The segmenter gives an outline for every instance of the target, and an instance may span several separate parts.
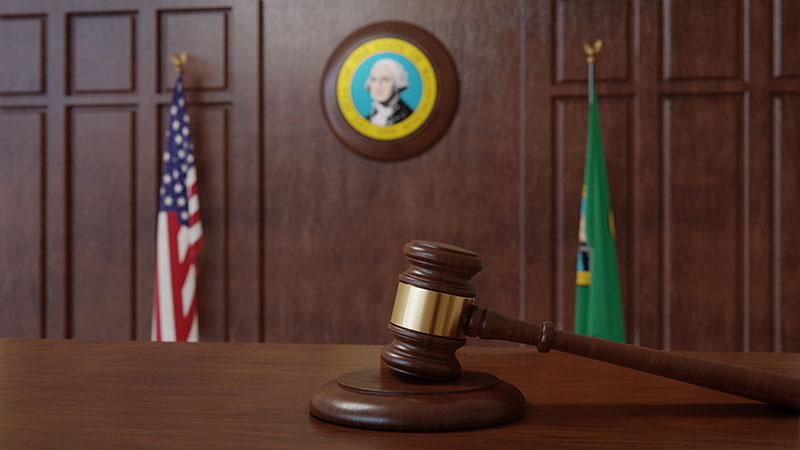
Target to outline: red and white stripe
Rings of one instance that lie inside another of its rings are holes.
[[[197,264],[196,257],[202,245],[202,228],[199,216],[199,200],[197,194],[197,179],[195,167],[191,166],[187,172],[185,183],[188,191],[189,227],[179,224],[177,212],[159,211],[157,222],[157,243],[154,303],[151,336],[152,341],[198,341],[198,321],[196,303]]]

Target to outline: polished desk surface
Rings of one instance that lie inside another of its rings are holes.
[[[309,399],[318,387],[346,372],[379,366],[379,346],[278,344],[98,342],[51,340],[0,340],[0,448],[407,448],[716,448],[800,448],[800,417],[797,413],[683,383],[558,352],[540,354],[532,348],[502,347],[465,347],[457,353],[465,369],[490,372],[519,387],[528,401],[526,416],[516,422],[484,429],[437,433],[380,432],[343,427],[319,421],[308,413]],[[697,353],[693,355],[800,376],[800,354]]]

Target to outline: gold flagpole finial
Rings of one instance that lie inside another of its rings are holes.
[[[586,61],[590,64],[595,62],[597,56],[602,48],[602,40],[598,39],[593,44],[589,44],[587,41],[583,41],[583,49],[586,54]]]
[[[175,68],[176,73],[181,73],[183,70],[183,68],[188,59],[188,54],[184,51],[185,52],[181,52],[179,56],[174,53],[170,53],[170,58]]]

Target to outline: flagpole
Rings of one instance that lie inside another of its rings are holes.
[[[585,41],[583,43],[583,49],[586,55],[586,59],[588,66],[588,101],[590,105],[594,94],[594,63],[598,54],[602,48],[602,40],[597,39],[592,45]]]

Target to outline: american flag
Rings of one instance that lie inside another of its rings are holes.
[[[161,184],[159,192],[159,209],[157,223],[155,288],[151,340],[156,341],[198,341],[198,323],[196,299],[197,273],[197,255],[202,245],[202,230],[199,214],[199,202],[197,192],[197,178],[195,162],[189,128],[189,117],[187,113],[181,73],[177,78],[170,110],[165,150],[163,154]]]

